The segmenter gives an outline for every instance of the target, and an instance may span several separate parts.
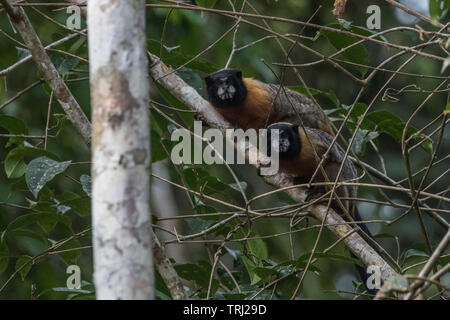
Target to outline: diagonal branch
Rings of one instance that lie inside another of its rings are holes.
[[[394,6],[415,17],[428,23],[433,24],[433,23],[430,18],[410,8],[409,8],[401,3],[398,2],[394,0],[385,0],[385,1]],[[444,26],[443,24],[439,23],[438,22],[438,26],[441,28],[445,27]]]
[[[68,118],[74,125],[88,146],[91,142],[91,136],[90,123],[80,106],[73,96],[51,61],[24,10],[22,7],[12,7],[8,0],[0,0],[11,20],[16,26],[30,52],[38,70],[43,75],[44,79],[54,93],[54,97],[59,101]]]
[[[422,278],[427,276],[438,262],[441,255],[448,246],[450,242],[450,231],[449,229],[443,238],[436,248],[423,268],[418,275],[418,276]],[[406,300],[414,298],[417,290],[424,281],[418,280],[411,285],[411,290],[405,298]]]
[[[174,300],[182,300],[187,299],[187,295],[180,278],[174,269],[171,263],[165,254],[164,247],[160,243],[154,232],[152,236],[153,253],[154,261],[159,272],[161,276],[164,280]]]

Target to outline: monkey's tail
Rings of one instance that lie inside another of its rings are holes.
[[[375,296],[377,294],[378,290],[379,289],[369,289],[367,286],[367,281],[370,276],[366,271],[366,267],[362,267],[358,265],[355,265],[356,268],[363,283],[367,290],[368,294]],[[362,231],[366,233],[370,238],[374,239],[374,238],[372,234],[366,225],[367,224],[358,224]],[[362,219],[360,215],[359,214],[358,210],[355,205],[354,216],[354,220],[357,221],[362,221]],[[352,257],[357,258],[352,252],[351,254]],[[380,253],[378,249],[374,248],[378,253]]]

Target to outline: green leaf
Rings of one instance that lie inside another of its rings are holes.
[[[42,244],[46,246],[48,244],[48,240],[39,233],[30,230],[24,229],[14,229],[12,230],[8,230],[7,234],[9,238],[10,237],[25,237],[37,240],[41,242]]]
[[[229,294],[223,293],[223,297],[224,296],[226,300],[243,300],[247,297],[246,296],[245,294],[235,293]],[[256,298],[259,298],[259,294],[258,297]]]
[[[60,40],[65,37],[65,35],[59,32],[53,32],[51,35],[52,42],[56,42]],[[65,43],[60,44],[59,48],[65,51],[67,50],[67,42],[63,42]]]
[[[300,259],[294,260],[289,260],[274,266],[274,269],[278,271],[282,277],[283,276],[290,274],[296,270],[297,269],[305,269],[306,265],[305,258],[301,256],[301,261]],[[320,273],[321,271],[319,268],[312,264],[308,267],[308,271],[311,272],[316,273]]]
[[[69,74],[69,71],[78,65],[78,59],[73,57],[63,57],[62,55],[58,54],[54,54],[50,56],[50,58],[55,67],[61,75],[65,75]]]
[[[32,268],[32,264],[33,263],[27,263],[32,259],[31,258],[30,256],[23,255],[18,258],[16,262],[15,269],[16,271],[20,269],[24,264],[28,264],[21,269],[20,273],[22,280],[23,281],[31,269]]]
[[[225,247],[225,248],[229,254],[233,257],[233,261],[234,260],[236,265],[243,265],[243,262],[241,254],[239,250],[235,250],[231,249],[226,246]]]
[[[367,142],[371,141],[379,136],[379,132],[368,131],[370,130],[359,129],[356,134],[355,139],[353,143],[352,148],[356,154],[360,155],[364,155],[366,147]]]
[[[253,269],[253,271],[258,277],[262,279],[263,282],[267,282],[269,280],[271,276],[277,275],[278,273],[277,271],[271,268],[257,267]]]
[[[317,89],[312,88],[308,88],[311,95],[316,97],[317,96],[321,96],[327,100],[324,104],[321,100],[320,103],[321,107],[323,104],[328,105],[330,105],[330,101],[332,107],[338,107],[340,106],[340,102],[334,91],[330,90],[327,92]],[[306,96],[309,96],[308,91],[304,86],[293,86],[288,88],[292,90],[300,93]]]
[[[438,25],[441,18],[445,16],[450,8],[450,1],[448,0],[429,0],[429,9],[430,15],[432,22],[436,25]]]
[[[65,287],[56,287],[51,289],[51,290],[55,292],[62,292],[73,293],[90,294],[93,292],[89,290],[79,289],[72,289]]]
[[[66,216],[52,212],[41,212],[37,213],[33,213],[24,215],[18,217],[10,223],[8,225],[4,233],[8,234],[12,230],[19,229],[23,227],[37,223],[40,225],[44,232],[49,233],[54,227],[58,222],[62,223],[71,229],[71,220]]]
[[[62,114],[57,113],[53,114],[54,119],[55,117],[56,123],[54,127],[57,128],[57,133],[58,133],[64,128],[71,125],[71,121],[68,119],[66,114]],[[51,93],[51,90],[50,91]]]
[[[352,29],[351,28],[352,23],[343,19],[339,18],[341,19],[337,19],[340,26],[341,26],[345,29],[348,30]]]
[[[92,178],[88,175],[84,174],[80,176],[80,180],[82,187],[83,191],[90,197],[92,196],[91,179]]]
[[[58,197],[58,201],[59,200],[61,205],[67,206],[80,216],[83,217],[89,216],[91,212],[91,199],[88,197],[81,197],[77,194],[72,192],[65,192],[62,196]]]
[[[71,163],[71,161],[59,162],[46,157],[40,157],[31,161],[28,165],[26,169],[26,175],[25,175],[27,184],[30,190],[36,198],[41,189],[58,174],[59,174],[65,171]]]
[[[196,0],[196,4],[199,6],[206,8],[213,8],[216,2],[216,0]]]
[[[429,257],[427,247],[425,244],[426,243],[414,243],[404,254],[404,258],[405,260],[411,257],[417,256],[420,257]]]
[[[238,247],[242,253],[242,259],[249,275],[250,279],[252,285],[258,283],[262,278],[255,272],[255,268],[260,267],[264,267],[263,260],[268,259],[268,253],[266,245],[262,239],[252,239],[244,242],[245,243],[238,242]],[[242,228],[237,231],[233,237],[236,239],[243,238],[247,236],[247,232]],[[255,237],[256,235],[252,232],[249,237]]]
[[[425,252],[420,250],[414,249],[408,249],[405,253],[405,257],[404,255],[405,260],[411,257],[428,257],[428,254]]]
[[[13,134],[20,135],[20,134],[27,135],[28,133],[28,129],[25,123],[21,120],[17,118],[11,116],[5,115],[0,115],[0,127],[2,127],[7,130],[9,134]],[[25,139],[23,138],[17,137],[13,137],[15,138],[10,138],[8,144],[4,147],[8,147],[12,144],[21,145]]]
[[[3,236],[1,237],[0,238],[0,274],[1,274],[5,271],[8,266],[9,262],[9,250],[6,241]]]
[[[216,223],[216,220],[210,220],[202,218],[188,218],[184,220],[188,225],[191,230],[195,233],[197,233],[201,232],[205,230],[211,226],[215,223]]]
[[[86,37],[79,37],[79,38],[76,42],[72,44],[68,50],[68,52],[75,54],[76,54],[78,50],[79,50],[82,45],[86,43],[87,39]]]
[[[29,50],[27,49],[22,48],[18,47],[16,47],[17,52],[18,60],[21,60],[25,58],[31,54]]]
[[[194,167],[190,167],[186,166],[183,171],[184,178],[188,186],[193,190],[200,191],[204,194],[210,195],[228,189],[232,189],[228,185],[224,183],[218,178],[210,175],[209,172],[202,168]]]
[[[174,267],[179,276],[189,281],[195,281],[198,286],[202,287],[206,291],[209,284],[209,280],[211,272],[211,265],[205,261],[201,260],[196,264],[175,264]],[[217,290],[219,286],[218,280],[213,278],[211,286],[211,295],[214,295]]]
[[[403,276],[399,275],[397,275],[390,278],[384,283],[383,287],[386,291],[387,292],[394,291],[407,292],[409,289],[409,283],[407,278]]]
[[[378,131],[385,133],[389,135],[399,142],[401,142],[403,131],[406,125],[406,123],[398,117],[392,113],[386,110],[379,110],[368,114],[364,120],[363,124],[363,128],[366,129],[373,127]],[[433,146],[432,141],[425,139],[421,146],[426,152],[433,153]],[[409,126],[406,131],[406,136],[408,137],[417,132],[418,130],[412,126]],[[421,141],[424,135],[419,135],[413,140],[417,143]]]
[[[45,156],[58,161],[58,157],[52,153],[47,151],[43,149],[36,148],[31,146],[20,146],[11,150],[6,157],[4,165],[6,174],[8,178],[19,178],[25,173],[26,169],[26,165],[23,159],[27,156]]]
[[[241,187],[244,192],[245,192],[247,188],[247,183],[245,181],[241,181],[240,180],[239,185],[236,183],[234,183],[228,184],[229,187],[239,192],[241,192],[241,188],[240,190]]]
[[[182,68],[176,71],[176,74],[185,81],[188,85],[192,87],[201,95],[203,94],[203,81],[201,77],[191,69],[186,67],[182,67]]]
[[[315,252],[313,256],[313,258],[317,258],[319,259],[324,258],[334,260],[338,260],[348,262],[364,267],[364,265],[360,260],[346,256],[334,254],[327,253]],[[311,254],[312,253],[305,253],[297,259],[297,262],[306,261],[308,260]]]
[[[366,48],[362,43],[357,45],[345,50],[341,55],[345,60],[354,63],[361,65],[362,66],[356,66],[362,76],[366,75],[368,68],[365,66],[370,64],[368,52]],[[334,48],[338,51],[351,45],[359,41],[359,38],[340,33],[327,30],[320,30],[314,39],[316,39],[323,34],[329,41]],[[373,33],[368,30],[362,27],[352,26],[349,22],[345,23],[344,25],[342,20],[340,25],[335,23],[327,25],[332,28],[338,29],[342,29],[343,24],[345,27],[346,30],[354,33],[366,35],[370,35]]]
[[[24,177],[21,177],[21,178],[11,183],[10,183],[8,191],[8,199],[16,193],[21,192],[27,192],[28,190],[28,186],[27,188],[26,182]]]
[[[150,111],[150,126],[152,130],[156,132],[159,136],[164,136],[162,135],[167,134],[167,130],[169,123],[169,121],[165,118],[158,112],[151,108]]]
[[[158,112],[151,108],[150,116],[151,136],[151,159],[152,163],[160,161],[168,157],[172,149],[178,142],[170,141],[171,132],[169,128],[174,127],[174,125],[169,123],[169,121]],[[192,114],[187,117],[181,116],[188,124],[192,123],[193,118]],[[171,113],[167,113],[171,118],[175,118],[175,114]],[[181,109],[187,108],[182,105]],[[173,96],[170,96],[177,101]]]
[[[217,211],[214,207],[205,205],[203,204],[199,204],[195,206],[194,209],[198,214],[217,213]],[[211,217],[203,217],[203,218],[212,220],[217,221],[219,220],[219,217],[213,216]]]
[[[166,89],[157,82],[153,80],[153,82],[161,95],[166,102],[172,107],[183,110],[190,110],[188,107],[174,96]],[[182,118],[185,123],[186,124],[190,124],[192,123],[194,119],[194,113],[178,112],[179,116]]]
[[[56,287],[51,289],[51,290],[57,292],[62,292],[75,293],[90,294],[93,292],[89,290],[79,289],[70,289],[66,287]]]
[[[73,300],[79,298],[77,297],[81,297],[84,299],[90,299],[95,300],[95,298],[92,294],[93,290],[79,289],[70,289],[66,287],[56,287],[44,290],[38,294],[37,299],[51,299],[49,295],[47,294],[56,292],[57,293],[68,293],[67,297],[65,298],[68,300]]]
[[[152,129],[151,132],[151,162],[154,163],[162,160],[167,158],[168,154],[165,149],[164,149],[162,140],[163,140],[158,132]]]
[[[52,231],[53,231],[56,226],[58,222],[58,217],[62,217],[62,215],[55,213],[46,213],[44,214],[40,214],[40,216],[37,222],[38,224],[46,234],[48,234]]]
[[[66,202],[66,204],[72,208],[80,217],[83,217],[90,216],[91,212],[91,199],[88,197],[83,197],[85,198],[74,199]]]
[[[44,186],[40,192],[38,200],[38,202],[42,204],[46,203],[50,205],[55,199],[54,191],[48,187],[46,186]]]
[[[401,140],[405,124],[401,119],[392,113],[388,111],[384,110],[380,110],[371,113],[366,116],[366,119],[371,121],[382,131],[388,134],[398,141],[400,142]]]
[[[450,255],[445,255],[447,256],[441,256],[441,258],[439,260],[439,264],[442,266],[446,266],[450,261]]]
[[[26,163],[20,160],[16,161],[17,160],[7,156],[5,160],[5,171],[7,175],[8,178],[18,178],[22,176],[25,172],[26,170]]]
[[[444,71],[448,68],[446,67],[450,66],[450,57],[447,57],[444,61],[442,65],[441,72],[441,74],[445,72]]]
[[[350,114],[348,118],[352,120],[355,124],[364,113],[367,109],[367,105],[364,103],[359,102],[354,105],[353,109]],[[340,106],[343,108],[339,109],[340,113],[342,113],[343,117],[347,116],[348,112],[350,112],[351,106],[350,106],[343,104]]]
[[[58,251],[57,255],[68,265],[77,264],[78,257],[81,255],[81,249],[76,248],[78,248],[82,247],[79,241],[75,239],[74,239],[70,241],[57,248],[56,251]],[[72,249],[76,249],[76,250],[70,250]]]

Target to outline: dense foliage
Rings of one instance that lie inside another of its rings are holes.
[[[381,1],[381,30],[392,30],[374,37],[378,42],[366,41],[359,43],[358,35],[369,37],[379,31],[366,28],[367,3],[349,0],[343,19],[336,20],[332,13],[332,1],[249,1],[260,14],[309,22],[349,32],[344,33],[278,21],[249,20],[327,56],[351,45],[333,60],[346,69],[351,76],[305,49],[275,37],[267,31],[242,22],[234,37],[235,19],[207,11],[147,8],[148,50],[158,56],[189,84],[202,93],[204,76],[224,67],[235,42],[236,48],[230,67],[241,69],[244,74],[268,82],[282,82],[293,89],[316,98],[337,128],[347,118],[343,136],[347,142],[360,123],[352,148],[354,154],[408,189],[406,158],[401,149],[404,130],[407,137],[413,137],[408,146],[417,145],[408,157],[414,180],[417,188],[425,174],[423,189],[442,198],[420,196],[431,207],[444,217],[450,213],[448,198],[450,130],[439,116],[450,109],[448,88],[449,42],[420,30],[439,31],[438,21],[448,23],[448,1],[429,0],[429,13],[436,26],[416,18],[404,23],[405,13]],[[33,61],[28,61],[8,72],[1,72],[30,54],[3,10],[0,15],[0,159],[0,299],[91,299],[95,297],[92,266],[90,188],[90,152],[37,72]],[[287,299],[291,297],[310,256],[319,229],[316,221],[293,215],[299,208],[283,192],[267,195],[251,203],[251,209],[263,213],[284,213],[277,216],[254,219],[249,226],[244,214],[194,238],[177,243],[177,237],[201,233],[236,212],[245,212],[246,200],[274,189],[262,182],[254,167],[235,165],[172,165],[169,156],[175,143],[169,138],[178,125],[192,130],[195,117],[186,106],[153,80],[151,91],[151,145],[153,169],[152,203],[155,229],[160,239],[167,242],[167,251],[192,298],[212,297],[218,299]],[[359,187],[359,209],[365,220],[378,220],[368,226],[401,268],[412,266],[405,272],[417,274],[430,255],[408,192],[367,185]],[[310,266],[297,297],[303,298],[352,298],[355,291],[362,290],[353,267],[358,261],[350,257],[343,244],[338,244],[331,250],[325,250],[337,240],[325,229],[314,256],[317,260]],[[86,114],[90,116],[87,37],[81,33],[47,52]],[[47,45],[70,35],[74,31],[64,28],[68,15],[64,8],[36,6],[25,9],[43,43]],[[413,53],[405,53],[382,67],[366,84],[360,98],[354,102],[363,80],[381,63],[398,52],[392,45],[411,47],[435,39],[441,40],[440,45],[429,45],[422,51],[447,59],[443,61],[419,55],[383,87],[393,74]],[[432,248],[440,241],[445,229],[423,211],[422,216]],[[67,265],[80,265],[82,282],[81,289],[67,289]],[[198,1],[197,5],[216,9],[231,10],[230,2],[239,12],[243,1]],[[170,294],[161,277],[156,274],[157,298],[170,299]],[[289,62],[283,50],[295,64],[315,63],[298,69],[305,83],[301,83],[293,68],[279,66]],[[360,182],[370,184],[384,184],[365,175]],[[214,254],[222,246],[221,263],[214,265]],[[449,264],[449,254],[440,258],[439,265]],[[432,286],[426,293],[430,297],[439,291]],[[242,12],[256,13],[247,3]],[[401,24],[415,30],[396,30]],[[440,89],[434,90],[442,81],[447,81]],[[419,171],[431,164],[429,172]],[[213,264],[217,271],[210,277]]]

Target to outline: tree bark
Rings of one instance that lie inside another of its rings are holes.
[[[98,299],[150,299],[154,298],[153,283],[153,271],[149,190],[150,139],[148,98],[149,82],[147,74],[145,0],[125,1],[97,0],[88,2],[90,78],[93,132],[92,154],[93,202],[94,280]]]

